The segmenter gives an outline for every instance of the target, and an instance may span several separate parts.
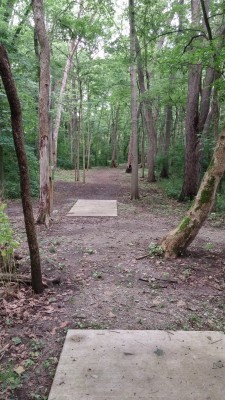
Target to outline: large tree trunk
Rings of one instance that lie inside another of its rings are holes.
[[[37,219],[37,223],[49,225],[50,215],[51,193],[51,175],[49,165],[49,147],[50,125],[49,105],[50,89],[50,51],[49,42],[45,26],[43,4],[43,0],[33,0],[33,9],[35,26],[40,47],[40,76],[39,99],[39,134],[40,156],[40,199],[39,210]]]
[[[208,215],[214,205],[215,198],[218,185],[224,173],[225,167],[225,128],[217,142],[211,162],[205,174],[193,205],[187,213],[179,225],[166,236],[161,242],[161,246],[165,253],[165,257],[176,257],[186,249],[195,238]]]
[[[190,66],[189,70],[188,85],[188,93],[186,109],[185,134],[186,138],[185,159],[184,180],[180,196],[180,201],[183,201],[188,198],[191,199],[197,194],[200,180],[200,143],[198,134],[199,118],[199,98],[201,83],[202,71],[202,67],[200,63]],[[191,4],[192,18],[192,25],[194,29],[199,24],[200,6],[200,0],[192,0]]]
[[[138,140],[137,117],[138,111],[137,102],[137,98],[136,65],[136,46],[135,19],[135,15],[134,0],[129,0],[129,11],[130,33],[130,59],[131,64],[130,66],[131,88],[131,135],[132,139],[131,144],[132,171],[131,184],[131,199],[139,199],[138,182]]]
[[[12,131],[18,163],[20,176],[20,182],[21,194],[24,217],[26,231],[30,255],[31,266],[32,286],[35,293],[42,293],[43,289],[40,258],[33,213],[30,189],[30,184],[28,164],[24,143],[21,108],[14,81],[13,80],[7,53],[3,45],[0,43],[0,72],[10,107],[11,113],[11,117]]]
[[[0,202],[3,197],[4,193],[4,173],[3,164],[4,166],[3,161],[3,147],[4,146],[0,145]]]
[[[186,109],[185,136],[186,134],[185,162],[184,181],[182,189],[180,196],[180,200],[182,201],[188,198],[191,199],[195,196],[198,190],[200,178],[200,140],[198,134],[199,113],[198,111],[199,99],[199,95],[201,80],[201,74],[202,68],[200,64],[191,66],[189,72],[188,93],[188,97]]]
[[[206,73],[201,94],[201,99],[200,110],[198,114],[198,96],[197,92],[198,88],[194,89],[194,84],[198,85],[198,77],[201,83],[201,76],[200,65],[196,66],[192,66],[190,71],[189,80],[189,97],[187,105],[186,130],[186,145],[185,168],[185,173],[184,182],[180,198],[181,201],[187,198],[192,199],[196,194],[199,186],[201,163],[200,138],[205,128],[210,108],[211,96],[213,83],[217,75],[213,67],[208,67]],[[199,21],[199,7],[201,2],[203,14],[204,25],[207,31],[209,40],[212,41],[212,34],[209,22],[208,16],[209,2],[202,0],[192,0],[192,19],[193,25],[197,25]],[[215,61],[219,50],[224,45],[224,31],[222,28],[220,35],[220,44],[214,54],[211,61]],[[196,68],[196,72],[192,73]],[[195,98],[194,95],[194,90],[195,92]]]

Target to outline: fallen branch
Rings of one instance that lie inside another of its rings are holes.
[[[150,254],[146,254],[142,256],[136,258],[136,260],[140,260],[148,257],[149,255]]]
[[[32,285],[31,277],[27,275],[17,274],[4,273],[0,273],[0,282],[14,282],[21,283],[29,285]],[[60,277],[55,277],[57,278],[48,279],[50,278],[43,278],[43,285],[44,287],[48,287],[51,285],[55,285],[60,283],[61,279]]]
[[[7,350],[9,346],[9,344],[7,344],[1,349],[0,350],[0,361],[4,356],[4,355]]]
[[[143,307],[139,308],[140,310],[147,311],[154,313],[162,314],[169,315],[171,315],[167,312],[165,312],[154,310],[150,309],[152,308],[146,308]],[[157,306],[153,306],[151,307],[155,307]]]
[[[153,283],[155,282],[150,280],[152,279],[157,280],[157,281],[161,281],[171,283],[178,283],[178,281],[177,280],[173,280],[165,278],[159,278],[153,277],[149,279],[147,278],[139,278],[139,280],[145,282],[149,283]]]

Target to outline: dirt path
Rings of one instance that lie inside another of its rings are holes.
[[[9,383],[1,385],[0,398],[2,392],[5,399],[46,399],[51,383],[57,361],[67,329],[71,328],[150,329],[225,330],[224,314],[225,306],[225,254],[224,247],[225,231],[219,219],[211,219],[202,230],[185,258],[170,261],[152,257],[138,259],[148,253],[149,244],[158,240],[177,223],[184,211],[184,207],[166,198],[156,185],[149,186],[145,181],[141,182],[140,201],[131,202],[129,194],[130,186],[130,175],[124,173],[124,169],[96,169],[88,172],[86,186],[81,183],[74,184],[72,173],[64,172],[59,174],[63,180],[56,182],[54,221],[50,229],[38,228],[38,232],[42,258],[43,275],[51,277],[61,275],[61,284],[47,289],[42,296],[34,296],[29,288],[23,286],[19,292],[17,286],[0,289],[3,302],[0,307],[0,315],[3,329],[1,336],[0,349],[7,347],[0,355],[2,365],[9,370],[21,365],[24,370],[21,374],[12,371],[15,390],[9,390]],[[78,217],[68,218],[66,214],[78,198],[85,199],[118,199],[118,217]],[[21,208],[18,201],[10,203],[8,212],[20,240],[25,238]],[[21,249],[23,256],[19,266],[21,271],[26,271],[29,266],[26,242]]]

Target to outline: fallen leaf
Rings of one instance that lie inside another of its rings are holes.
[[[19,375],[21,375],[24,371],[25,373],[25,369],[22,365],[18,365],[20,366],[14,368],[14,372],[15,372]]]
[[[111,318],[115,318],[117,316],[111,312],[109,312],[108,317]]]
[[[177,303],[177,306],[180,307],[186,307],[187,305],[185,301],[181,300],[180,299]]]
[[[63,328],[67,326],[68,325],[68,321],[65,321],[60,324],[60,328]]]
[[[13,337],[12,340],[13,342],[16,346],[22,343],[22,341],[20,337]]]

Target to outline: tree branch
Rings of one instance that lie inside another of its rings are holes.
[[[19,23],[13,36],[13,42],[15,42],[15,41],[19,35],[26,20],[26,19],[30,12],[32,8],[32,0],[28,5],[25,11],[21,21]]]
[[[206,37],[205,33],[203,34],[192,36],[192,37],[186,46],[184,47],[183,54],[185,53],[187,49],[191,44],[193,40],[201,37]]]
[[[212,33],[208,18],[207,11],[205,5],[204,0],[200,0],[203,13],[204,20],[206,28],[208,33],[208,37],[211,42],[213,40]]]

